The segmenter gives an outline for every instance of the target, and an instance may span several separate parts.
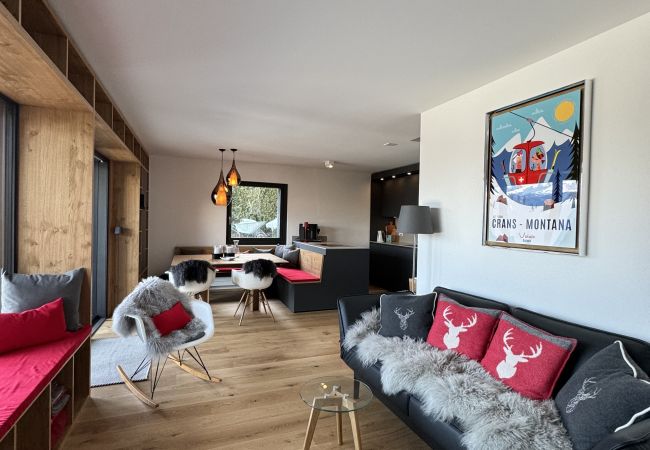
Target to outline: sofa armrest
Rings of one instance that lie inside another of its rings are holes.
[[[598,443],[592,450],[607,450],[630,449],[643,449],[650,450],[650,419],[647,419],[634,424],[616,433],[612,433]]]
[[[342,344],[347,329],[360,318],[362,313],[371,309],[379,306],[380,294],[372,294],[368,295],[361,295],[345,297],[338,299],[338,305],[340,332],[340,344]]]

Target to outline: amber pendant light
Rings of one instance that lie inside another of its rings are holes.
[[[238,149],[230,149],[233,153],[233,159],[232,166],[226,177],[227,182],[228,186],[233,187],[238,186],[241,182],[241,177],[236,167],[235,160],[235,153]]]
[[[221,153],[221,169],[219,179],[213,190],[211,194],[211,200],[214,205],[219,206],[227,206],[230,198],[230,190],[227,185],[224,178],[223,169],[223,155],[226,150],[224,149],[218,149]]]

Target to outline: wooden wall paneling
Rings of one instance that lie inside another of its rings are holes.
[[[0,8],[0,41],[2,45],[2,56],[0,60],[0,92],[21,105],[39,106],[75,110],[87,111],[91,109],[86,101],[33,39],[20,25],[3,4]]]
[[[121,115],[113,104],[113,115],[112,113],[113,118],[112,129],[122,142],[124,142],[125,138],[126,125]]]
[[[16,425],[16,450],[50,449],[50,421],[51,409],[50,386],[49,384],[36,399],[19,420]]]
[[[22,0],[21,17],[21,23],[24,28],[59,69],[65,75],[67,75],[67,37],[51,12],[43,0]]]
[[[112,117],[113,110],[113,106],[112,102],[99,82],[95,78],[95,100],[94,105],[96,113],[102,118],[109,127],[112,127],[113,115]]]
[[[130,163],[111,161],[109,172],[109,229],[113,230],[116,226],[122,227],[122,235],[109,234],[109,271],[108,316],[112,315],[114,308],[135,286],[139,280],[139,244],[140,216],[139,212],[140,178],[140,167],[138,163]]]
[[[92,113],[23,106],[20,112],[19,135],[17,225],[17,270],[22,273],[58,273],[79,267],[86,269],[81,298],[80,315],[83,324],[90,323],[90,278],[91,273],[93,148],[94,120]]]
[[[125,133],[124,142],[127,148],[133,153],[134,145],[134,137],[132,132],[129,127],[125,125]]]
[[[20,20],[21,0],[1,0],[0,3],[6,7],[6,8],[17,21],[20,22]]]
[[[91,106],[94,106],[95,78],[83,59],[69,40],[68,42],[68,78],[70,81]]]
[[[96,113],[95,122],[95,149],[110,160],[129,162],[137,162],[137,160],[133,154],[124,144],[111,127],[104,120],[98,113]]]

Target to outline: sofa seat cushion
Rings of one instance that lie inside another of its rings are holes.
[[[281,277],[290,282],[315,282],[320,281],[320,277],[299,269],[290,268],[282,267],[278,267],[277,272]]]
[[[0,408],[0,436],[8,432],[22,414],[72,355],[90,335],[91,327],[87,326],[75,332],[68,332],[64,338],[54,342],[17,350],[0,355]]]
[[[589,449],[610,434],[619,432],[650,416],[650,378],[636,363],[627,352],[621,341],[617,341],[596,354],[578,369],[558,393],[555,399],[556,404],[576,450],[584,450]]]
[[[465,447],[461,441],[463,433],[455,419],[450,423],[444,421],[434,420],[430,415],[425,412],[421,401],[416,396],[410,395],[408,410],[409,419],[420,436],[428,443],[436,448],[453,449],[464,449]]]

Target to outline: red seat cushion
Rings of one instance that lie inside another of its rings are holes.
[[[0,355],[0,437],[7,433],[26,409],[52,379],[70,357],[84,342],[90,334],[91,327],[87,326],[75,332],[67,332],[64,338],[53,342],[12,351]]]
[[[443,294],[439,294],[437,301],[433,324],[428,334],[427,341],[430,345],[444,350],[448,349],[453,350],[475,360],[480,361],[489,345],[494,329],[499,319],[500,311],[483,308],[474,308],[461,305]]]
[[[320,281],[319,277],[299,269],[295,269],[282,267],[277,267],[277,273],[285,279],[291,282],[307,282]]]
[[[36,308],[17,313],[6,313],[0,314],[0,353],[50,342],[62,339],[66,334],[66,325],[62,297]]]
[[[503,312],[486,352],[480,364],[496,379],[509,386],[514,390],[527,397],[537,400],[542,400],[550,398],[554,387],[565,365],[577,343],[575,339],[553,335],[543,330],[536,328]]]
[[[192,319],[192,318],[185,309],[180,301],[169,309],[157,315],[152,317],[154,324],[162,336],[165,336],[176,330],[184,328]]]

